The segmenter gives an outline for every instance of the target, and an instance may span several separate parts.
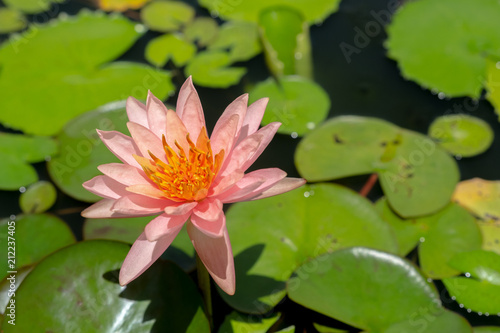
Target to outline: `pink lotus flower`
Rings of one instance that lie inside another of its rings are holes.
[[[238,98],[228,106],[216,124],[210,139],[208,138],[203,111],[197,92],[189,78],[180,89],[176,112],[167,109],[164,104],[150,93],[145,106],[132,97],[128,99],[126,108],[129,120],[127,124],[131,137],[115,131],[98,131],[101,140],[123,163],[113,163],[102,165],[98,168],[103,174],[83,183],[84,188],[104,198],[82,212],[83,216],[89,218],[112,218],[145,216],[161,214],[148,223],[144,231],[134,243],[121,268],[119,279],[121,285],[126,285],[140,275],[165,251],[182,228],[187,222],[187,231],[197,253],[215,282],[227,293],[231,295],[235,292],[234,262],[222,205],[226,203],[259,199],[283,193],[303,185],[306,180],[295,178],[285,178],[286,172],[276,168],[262,169],[243,174],[263,151],[276,133],[280,123],[272,123],[258,130],[268,99],[260,99],[247,108],[248,94]]]

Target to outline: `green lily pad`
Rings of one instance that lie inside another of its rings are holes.
[[[313,129],[327,117],[330,107],[330,100],[327,93],[316,83],[308,79],[296,76],[281,77],[278,82],[271,78],[257,84],[250,93],[250,103],[264,97],[269,97],[269,102],[265,113],[262,122],[266,124],[277,121],[283,123],[278,131],[279,133],[290,134],[301,136]]]
[[[431,125],[429,129],[429,136],[436,140],[438,144],[446,150],[454,155],[458,155],[464,157],[471,157],[479,154],[487,150],[492,144],[494,136],[493,131],[488,123],[479,118],[467,115],[448,115],[437,118]]]
[[[17,10],[11,8],[7,8],[3,7],[4,8],[0,8],[0,34],[8,33],[13,32],[24,29],[27,25],[26,18],[22,13]]]
[[[394,15],[388,29],[389,38],[387,44],[389,56],[397,61],[404,77],[415,81],[426,88],[435,89],[449,96],[464,96],[479,97],[486,75],[487,57],[500,57],[500,35],[496,33],[500,28],[500,21],[496,19],[500,14],[500,4],[495,0],[481,0],[473,2],[466,0],[442,0],[438,4],[433,0],[407,1]]]
[[[295,326],[292,325],[292,326],[282,329],[276,332],[277,333],[294,333],[295,331]]]
[[[428,283],[425,279],[411,263],[394,255],[370,249],[356,247],[338,251],[315,258],[322,263],[312,270],[305,264],[299,268],[288,282],[287,287],[289,297],[294,301],[306,307],[369,332],[416,332],[415,327],[410,330],[397,330],[391,329],[392,325],[401,323],[408,325],[422,319],[433,321],[447,313],[441,305],[439,295],[432,284]],[[460,327],[454,321],[464,321],[460,316],[451,313],[447,315],[448,325]],[[470,333],[470,325],[452,332],[465,332]],[[433,329],[424,332],[444,332]]]
[[[197,54],[185,68],[186,77],[192,75],[194,84],[214,88],[225,88],[237,84],[240,80],[242,76],[246,74],[246,68],[240,67],[227,67],[232,63],[230,57],[226,52],[220,51],[205,51]]]
[[[0,65],[2,69],[0,76],[0,89],[3,93],[0,103],[0,121],[6,126],[21,130],[28,134],[45,135],[53,135],[60,131],[67,121],[82,113],[96,108],[106,103],[125,99],[130,95],[140,99],[146,99],[148,88],[159,98],[163,99],[174,90],[168,73],[143,64],[126,62],[107,63],[123,54],[136,40],[140,35],[135,24],[119,14],[109,16],[96,12],[83,11],[76,16],[67,18],[64,16],[46,25],[37,25],[34,31],[29,31],[12,38],[0,47]]]
[[[23,212],[27,214],[43,213],[51,207],[52,207],[55,202],[57,197],[57,193],[55,188],[50,182],[44,181],[39,181],[39,182],[32,184],[25,192],[20,195],[19,202],[20,207]]]
[[[183,32],[186,39],[191,42],[196,42],[198,46],[202,47],[206,47],[207,45],[211,44],[213,40],[217,37],[219,31],[219,27],[216,21],[209,17],[198,17],[193,20],[190,24],[186,26]]]
[[[26,276],[30,273],[34,266],[25,266],[22,268],[16,269],[16,273],[9,273],[4,279],[0,281],[0,314],[5,314],[6,307],[9,305],[9,301],[11,298]],[[2,321],[0,316],[0,323]]]
[[[500,333],[500,327],[488,326],[479,326],[472,328],[475,330],[472,332],[477,333]]]
[[[59,249],[69,245],[75,242],[75,237],[65,222],[54,216],[45,214],[19,216],[17,220],[6,219],[0,220],[0,242],[5,245],[0,248],[0,253],[1,257],[7,259],[9,252],[15,252],[15,263],[10,261],[4,260],[0,263],[0,279],[2,279],[7,275],[7,271],[12,271],[25,266],[35,264],[46,256]],[[7,247],[14,247],[14,250]]]
[[[166,34],[151,40],[146,47],[145,54],[146,59],[152,64],[159,67],[165,66],[170,59],[176,66],[181,67],[185,65],[196,53],[196,47],[192,44],[184,39],[182,35],[174,34]]]
[[[420,243],[420,239],[426,235],[429,229],[429,225],[422,219],[418,219],[414,218],[405,220],[403,219],[393,212],[388,203],[386,198],[382,198],[376,202],[375,207],[379,214],[393,229],[399,245],[399,254],[404,257]]]
[[[322,21],[337,10],[340,0],[258,0],[254,1],[234,0],[199,0],[199,4],[210,10],[213,16],[219,16],[225,20],[246,21],[257,22],[261,11],[269,7],[288,6],[293,8],[302,13],[308,22],[313,23],[317,23]]]
[[[225,317],[224,321],[220,327],[218,333],[245,333],[249,332],[256,333],[266,333],[271,326],[279,319],[279,314],[275,314],[268,317],[250,315],[242,314],[234,311]]]
[[[62,0],[3,0],[4,4],[11,8],[14,8],[29,14],[35,14],[49,10],[53,3],[60,3],[65,2]]]
[[[158,262],[126,287],[122,287],[117,283],[118,270],[129,249],[128,245],[119,242],[103,241],[88,241],[78,243],[55,253],[37,265],[25,279],[16,293],[16,313],[20,319],[29,316],[30,320],[17,320],[15,326],[2,322],[4,333],[45,331],[64,332],[80,330],[84,332],[210,332],[209,325],[202,309],[202,300],[192,280],[175,265]]]
[[[419,313],[416,312],[407,320],[390,326],[384,333],[412,333],[416,332],[437,333],[448,332],[473,333],[471,326],[466,319],[455,313],[447,310],[436,313],[429,315],[425,313],[426,309],[419,308]]]
[[[453,195],[453,200],[470,211],[475,215],[485,221],[500,221],[500,181],[490,181],[479,178],[475,178],[463,181],[458,184]]]
[[[143,231],[145,227],[154,217],[148,216],[147,217],[106,219],[86,219],[83,228],[83,238],[86,240],[99,239],[120,241],[132,244]],[[161,257],[163,260],[170,260],[176,263],[185,271],[192,271],[196,265],[195,256],[195,250],[184,227],[174,240],[170,246]]]
[[[178,1],[159,1],[154,1],[145,6],[141,11],[141,18],[145,25],[149,27],[150,29],[162,32],[167,32],[176,31],[193,20],[196,11],[186,3]]]
[[[82,183],[100,174],[97,168],[98,165],[115,162],[120,162],[107,148],[98,137],[96,129],[107,130],[115,130],[130,135],[126,126],[127,118],[124,103],[114,103],[79,116],[73,119],[64,126],[63,130],[57,137],[60,143],[60,154],[56,156],[49,161],[47,166],[50,177],[57,186],[60,189],[68,195],[79,200],[89,202],[94,202],[102,199],[96,195],[89,192],[82,187]]]
[[[56,141],[47,137],[32,137],[16,134],[0,133],[0,158],[2,162],[0,165],[0,190],[17,190],[21,187],[34,183],[39,179],[35,169],[27,163],[41,162],[49,158],[56,153],[58,149]]]
[[[257,201],[237,203],[231,206],[227,213],[227,224],[235,257],[236,278],[237,282],[235,296],[230,296],[220,291],[223,299],[234,308],[240,311],[250,313],[266,313],[279,303],[285,295],[285,282],[299,265],[321,254],[350,246],[365,246],[396,253],[398,249],[392,230],[377,214],[370,202],[349,189],[333,184],[319,184],[300,188],[282,195]],[[307,263],[313,269],[323,264],[313,259]]]
[[[487,93],[487,98],[494,107],[500,121],[500,62],[491,60],[487,60],[487,65],[486,85]]]
[[[495,314],[500,313],[500,255],[492,252],[480,250],[476,251],[466,252],[457,254],[450,262],[450,265],[465,273],[465,277],[455,277],[443,279],[444,284],[448,290],[451,296],[455,297],[457,301],[465,307],[473,311],[482,313]]]
[[[500,255],[500,222],[496,222],[488,221],[477,220],[476,222],[478,226],[481,231],[483,240],[482,249],[489,251],[495,252]]]
[[[303,77],[312,78],[312,70],[311,47],[309,32],[309,25],[305,21],[301,13],[290,7],[285,7],[284,6],[265,9],[260,15],[259,24],[262,41],[268,66],[275,76],[292,75],[296,74]]]
[[[228,51],[230,62],[233,63],[239,61],[246,61],[252,58],[261,52],[262,48],[259,39],[258,26],[254,23],[235,21],[231,21],[223,24],[220,28],[216,38],[208,47],[209,50],[216,51]]]
[[[455,204],[451,204],[438,213],[426,218],[429,229],[425,237],[425,241],[420,244],[419,251],[420,266],[425,275],[434,279],[440,279],[460,274],[459,270],[453,268],[449,261],[458,253],[480,249],[482,244],[482,239],[480,230],[475,221],[474,217],[461,207]]]
[[[344,330],[337,329],[322,325],[315,323],[313,323],[314,328],[320,333],[348,333],[348,331]]]
[[[148,2],[151,0],[99,0],[98,3],[99,8],[100,8],[106,11],[116,11],[123,12],[129,9],[138,9],[142,7]]]
[[[435,213],[448,204],[455,186],[459,179],[459,173],[456,161],[431,139],[423,135],[399,128],[387,122],[378,119],[353,116],[343,116],[331,119],[305,137],[298,145],[295,155],[295,163],[300,174],[310,181],[328,180],[369,173],[377,172],[382,187],[391,207],[401,216],[407,218]]]

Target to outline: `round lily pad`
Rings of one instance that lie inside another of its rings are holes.
[[[500,255],[492,252],[479,250],[475,251],[459,253],[450,261],[450,265],[465,273],[465,277],[455,277],[442,279],[451,296],[454,296],[458,302],[468,309],[477,312],[492,314],[500,313]]]
[[[204,47],[210,44],[217,36],[219,31],[219,27],[216,21],[209,17],[199,17],[194,19],[191,23],[186,26],[183,32],[186,39],[191,42],[196,42],[199,47]]]
[[[7,8],[3,7],[4,8],[0,8],[0,34],[8,33],[16,31],[21,30],[26,27],[27,24],[26,19],[23,14],[19,11],[11,8]]]
[[[3,3],[9,7],[14,8],[29,14],[34,14],[49,10],[51,5],[54,3],[60,3],[64,0],[42,0],[44,1],[36,0],[4,0]]]
[[[21,268],[15,270],[16,273],[8,273],[8,275],[4,277],[4,279],[0,281],[0,314],[4,314],[7,307],[11,298],[26,276],[30,273],[34,266],[25,266]],[[0,318],[0,324],[1,322],[1,316]]]
[[[106,219],[86,219],[83,228],[83,236],[85,240],[99,239],[120,241],[132,244],[143,231],[145,227],[154,217],[148,215],[147,217]],[[195,251],[190,239],[185,228],[183,228],[166,251],[160,258],[173,261],[186,271],[192,271],[196,265],[195,256]]]
[[[28,187],[27,191],[20,195],[19,202],[20,207],[23,212],[29,214],[42,213],[49,209],[54,204],[56,200],[57,194],[55,187],[50,182],[44,181],[40,181],[35,183]]]
[[[205,51],[197,54],[188,64],[185,69],[186,76],[193,76],[193,83],[203,86],[215,88],[225,88],[237,84],[246,72],[246,68],[240,67],[228,67],[231,63],[231,59],[228,53],[221,51]]]
[[[354,247],[319,256],[310,262],[319,262],[313,270],[310,263],[306,263],[297,269],[287,284],[288,295],[292,300],[304,306],[331,317],[370,332],[411,332],[416,330],[399,330],[391,329],[392,325],[401,323],[405,325],[416,322],[425,315],[428,321],[434,321],[447,311],[441,307],[439,296],[433,285],[428,282],[411,263],[397,256],[371,249]],[[454,321],[463,320],[458,316],[453,314],[448,317],[448,325],[455,326]],[[469,330],[461,329],[453,332],[465,332],[470,333],[470,327],[466,326]],[[433,329],[425,332],[444,332]]]
[[[454,155],[458,155],[464,157],[471,157],[479,154],[487,150],[493,141],[494,136],[493,131],[490,126],[486,122],[479,118],[467,115],[448,115],[437,118],[431,125],[429,129],[429,136],[436,140],[438,144],[446,150]]]
[[[0,262],[0,279],[2,279],[7,275],[7,271],[11,271],[28,265],[35,264],[46,256],[61,248],[68,246],[76,241],[74,235],[65,222],[54,216],[46,214],[35,214],[29,215],[19,216],[17,220],[4,219],[0,221],[0,242],[5,245],[0,248],[0,256],[4,258],[8,257],[7,253],[13,251],[7,247],[14,247],[15,257],[15,263],[4,261]]]
[[[227,303],[239,311],[253,313],[266,313],[280,302],[285,295],[285,282],[300,264],[323,253],[351,246],[365,246],[397,253],[397,244],[390,226],[381,219],[367,199],[348,189],[338,185],[327,184],[310,185],[278,196],[257,201],[237,203],[231,206],[227,213],[227,224],[235,257],[236,280],[237,282],[235,296],[220,293]]]
[[[60,153],[48,162],[48,170],[52,180],[63,192],[76,199],[88,202],[93,202],[97,201],[101,198],[89,192],[82,187],[82,183],[100,174],[97,168],[98,165],[115,162],[120,162],[107,148],[101,141],[97,134],[96,129],[105,130],[115,130],[130,135],[126,126],[127,118],[124,103],[115,103],[84,114],[75,118],[66,124],[63,130],[57,137],[60,144]]]
[[[199,3],[210,10],[213,16],[219,16],[225,20],[248,21],[257,22],[261,11],[270,7],[289,6],[302,13],[308,22],[312,23],[316,23],[320,22],[337,10],[340,0],[257,0],[253,1],[235,0],[200,0]]]
[[[158,1],[154,1],[145,6],[141,11],[141,18],[145,25],[154,30],[162,32],[167,32],[176,31],[194,19],[195,12],[193,8],[184,2],[176,1],[164,1],[160,0]]]
[[[300,136],[312,130],[327,117],[330,107],[330,100],[327,93],[316,83],[308,79],[296,76],[281,77],[278,82],[272,78],[257,84],[250,93],[250,103],[264,97],[269,97],[269,102],[265,113],[262,122],[266,124],[277,121],[283,123],[278,131],[279,133],[290,134],[294,133]]]
[[[465,0],[442,0],[437,4],[434,0],[407,1],[394,15],[388,29],[389,38],[387,44],[389,56],[397,61],[404,77],[415,81],[426,88],[435,89],[449,96],[464,96],[479,97],[486,75],[487,57],[500,57],[500,35],[496,32],[500,30],[500,3],[495,0],[480,0],[472,2]]]
[[[174,264],[157,262],[141,276],[125,287],[118,285],[118,270],[129,249],[128,245],[119,242],[105,241],[85,241],[66,248],[53,254],[37,265],[25,279],[16,293],[16,314],[20,318],[30,318],[30,320],[17,320],[15,326],[3,322],[2,327],[5,333],[16,332],[33,332],[37,331],[70,332],[79,330],[83,332],[194,332],[210,332],[209,325],[202,309],[202,300],[192,280]]]
[[[475,215],[485,221],[489,221],[496,222],[500,221],[500,181],[490,181],[478,178],[475,178],[463,181],[458,184],[453,195],[453,200],[470,211]]]
[[[116,11],[123,12],[129,9],[138,9],[142,7],[148,2],[151,0],[98,0],[98,4],[100,8],[106,11]]]

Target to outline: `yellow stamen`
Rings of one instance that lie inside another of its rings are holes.
[[[150,152],[149,151],[150,159],[134,155],[135,158],[142,167],[145,173],[169,199],[180,202],[185,201],[198,201],[204,199],[208,194],[208,190],[220,168],[224,157],[224,150],[222,150],[214,156],[213,155],[209,139],[205,128],[202,128],[195,145],[187,134],[186,138],[189,145],[188,153],[176,140],[175,145],[178,151],[174,151],[166,141],[165,136],[162,139],[167,164]]]

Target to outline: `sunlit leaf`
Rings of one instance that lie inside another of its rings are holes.
[[[183,26],[190,22],[194,18],[195,12],[193,8],[184,2],[178,1],[166,1],[160,0],[158,1],[154,1],[145,6],[141,11],[141,18],[145,25],[149,27],[150,29],[162,32],[169,32],[178,30]]]
[[[477,178],[463,181],[458,184],[453,195],[453,200],[457,202],[464,207],[480,218],[486,221],[500,221],[500,181],[490,181]]]
[[[29,316],[30,320],[17,320],[15,326],[3,322],[2,327],[5,333],[46,331],[59,332],[121,332],[125,333],[176,332],[204,333],[210,331],[208,322],[202,310],[202,300],[192,280],[174,264],[157,262],[137,279],[124,287],[118,285],[118,271],[129,249],[128,245],[119,242],[105,241],[85,241],[66,248],[53,254],[38,264],[22,283],[16,293],[16,313],[21,319]]]
[[[62,0],[3,0],[3,3],[9,7],[14,8],[19,10],[30,14],[34,14],[49,10],[52,4],[55,4],[65,2]]]
[[[100,8],[106,11],[117,11],[121,12],[125,11],[129,9],[138,9],[142,7],[148,2],[151,0],[96,0]]]
[[[235,257],[236,277],[237,282],[235,295],[231,297],[221,291],[221,296],[234,308],[242,312],[257,313],[266,313],[280,302],[285,295],[285,282],[299,265],[321,254],[343,248],[354,246],[366,246],[396,253],[398,249],[392,230],[377,214],[370,202],[349,189],[334,184],[319,184],[304,187],[279,196],[257,201],[237,203],[230,207],[227,213],[227,224]],[[308,263],[311,270],[317,269],[321,263],[314,260]]]
[[[205,51],[197,54],[186,67],[185,72],[186,76],[193,75],[193,83],[203,86],[214,88],[225,88],[237,84],[246,72],[246,68],[240,67],[227,67],[232,63],[228,53],[221,51]]]
[[[261,46],[260,44],[257,25],[253,23],[236,21],[230,21],[221,26],[217,35],[213,42],[209,44],[208,49],[213,50],[223,51],[227,50],[229,54],[229,58],[231,62],[244,61],[249,60],[261,52]]]
[[[467,308],[477,312],[492,314],[500,313],[500,255],[493,252],[479,250],[457,254],[450,262],[450,265],[465,273],[465,277],[454,277],[442,280],[451,295],[455,297],[457,301]]]
[[[308,78],[312,78],[312,69],[311,48],[309,34],[309,27],[300,12],[296,11],[291,7],[285,7],[275,7],[266,9],[260,14],[259,25],[266,58],[269,67],[275,76],[290,75],[296,74]]]
[[[252,102],[264,97],[269,97],[269,102],[265,113],[262,122],[266,124],[277,121],[283,123],[278,131],[280,133],[302,135],[312,130],[327,117],[330,107],[330,100],[327,93],[316,83],[308,79],[296,76],[281,77],[278,82],[271,78],[256,85],[250,93],[250,101]]]
[[[1,244],[6,245],[0,248],[0,254],[3,258],[7,258],[8,249],[7,244],[13,240],[7,237],[11,237],[15,239],[15,267],[8,266],[7,260],[0,261],[0,279],[2,279],[7,275],[7,271],[11,271],[22,267],[36,263],[46,256],[59,249],[75,242],[75,237],[65,222],[54,216],[45,214],[37,214],[35,215],[29,215],[19,216],[17,220],[6,219],[0,220],[0,240]],[[13,229],[16,233],[7,233]]]
[[[294,8],[303,14],[308,22],[313,23],[317,23],[322,21],[331,14],[337,10],[340,0],[257,0],[253,1],[235,0],[199,0],[199,3],[210,10],[213,15],[219,16],[226,20],[239,20],[257,22],[259,14],[263,10],[270,7],[287,6]]]
[[[322,181],[369,173],[377,172],[382,187],[391,207],[401,216],[407,218],[435,213],[448,204],[455,186],[459,179],[459,171],[455,160],[432,140],[424,135],[401,128],[379,119],[353,116],[343,116],[331,119],[313,131],[300,142],[295,154],[295,163],[300,174],[310,181]]]
[[[310,270],[307,263],[297,269],[287,284],[288,295],[293,301],[321,313],[370,332],[396,332],[403,333],[416,331],[415,323],[422,318],[426,318],[427,322],[440,321],[441,316],[447,317],[444,322],[456,332],[470,333],[471,329],[463,318],[442,308],[439,296],[433,285],[429,283],[410,262],[394,255],[366,248],[355,247],[320,256],[312,260],[321,262],[314,270]],[[431,328],[426,324],[425,332],[439,333],[444,332],[437,327]],[[395,329],[392,325],[398,325],[400,329]]]
[[[245,333],[249,332],[256,333],[266,333],[271,326],[279,319],[279,314],[274,314],[269,317],[265,317],[258,315],[252,315],[242,314],[237,312],[233,312],[225,317],[224,321],[220,327],[218,333]]]
[[[183,32],[186,39],[192,42],[196,42],[199,47],[204,47],[210,44],[218,35],[219,29],[217,22],[213,19],[209,17],[198,17],[193,20],[189,25],[187,25]]]
[[[29,163],[41,162],[49,158],[56,153],[58,149],[57,144],[53,139],[46,137],[32,137],[16,134],[0,133],[0,158],[2,162],[0,165],[0,189],[5,190],[17,190],[21,187],[34,183],[38,180],[38,176],[35,170]]]
[[[472,2],[467,0],[442,0],[438,2],[431,0],[405,2],[403,6],[396,12],[388,29],[389,38],[387,45],[389,52],[389,56],[397,61],[404,77],[415,81],[424,87],[437,90],[449,96],[464,96],[479,97],[486,74],[487,57],[500,57],[500,36],[497,32],[500,28],[500,3],[495,0],[480,0]]]
[[[29,214],[40,213],[44,212],[50,208],[54,204],[56,200],[57,194],[55,187],[50,182],[46,181],[40,181],[29,186],[25,192],[20,195],[19,202],[20,207],[23,212]]]
[[[182,35],[174,34],[165,34],[151,40],[146,47],[145,54],[145,58],[152,64],[158,67],[164,67],[169,60],[172,60],[176,66],[181,67],[185,65],[196,53],[196,47],[192,44],[184,39]]]
[[[123,54],[140,35],[136,30],[135,24],[117,13],[108,17],[102,13],[91,13],[83,10],[78,16],[55,20],[47,25],[39,25],[3,44],[0,50],[0,64],[2,68],[0,75],[0,86],[3,96],[0,100],[0,120],[6,126],[22,130],[27,133],[41,135],[52,135],[58,132],[66,122],[79,114],[96,108],[108,102],[125,99],[131,95],[140,99],[145,99],[149,88],[158,98],[163,99],[174,90],[167,72],[157,70],[144,64],[124,62],[107,63]]]
[[[431,125],[429,129],[429,136],[436,140],[439,145],[454,155],[458,155],[464,157],[469,157],[477,155],[487,150],[493,141],[493,131],[490,126],[486,122],[479,118],[463,114],[448,115],[437,118]]]
[[[83,238],[86,240],[99,239],[120,241],[132,244],[144,230],[147,223],[151,221],[154,217],[148,215],[147,217],[129,218],[99,219],[86,219],[83,228]],[[166,251],[161,257],[163,260],[170,260],[176,263],[186,271],[190,271],[194,269],[195,265],[195,251],[190,239],[185,228],[183,228]]]
[[[10,8],[0,7],[0,34],[13,32],[16,31],[21,30],[25,28],[27,24],[25,16],[17,10]]]

